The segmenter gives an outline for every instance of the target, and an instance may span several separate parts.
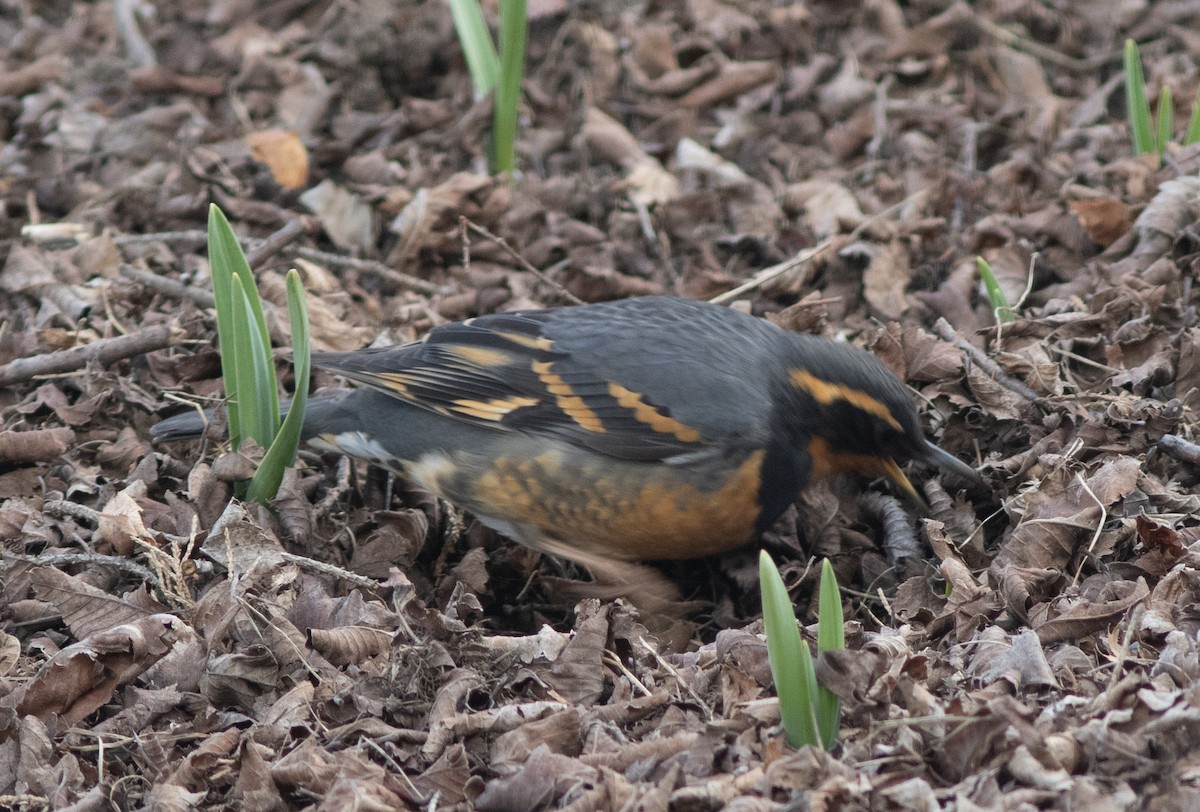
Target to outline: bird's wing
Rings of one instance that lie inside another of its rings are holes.
[[[346,353],[314,353],[313,364],[422,408],[474,424],[502,430],[550,434],[575,445],[623,459],[653,461],[709,450],[713,441],[702,429],[677,418],[663,400],[648,396],[637,387],[623,384],[619,369],[595,362],[603,353],[603,346],[581,345],[563,311],[548,310],[519,314],[496,314],[435,328],[424,340],[396,347]],[[638,367],[637,353],[626,353],[625,367]],[[645,369],[625,381],[646,381]],[[622,329],[614,325],[614,335]]]

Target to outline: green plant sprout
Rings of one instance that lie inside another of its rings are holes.
[[[1008,323],[1015,320],[1015,314],[1008,301],[989,263],[983,257],[976,257],[976,265],[983,283],[988,300],[995,318],[998,324]]]
[[[481,98],[494,91],[494,98],[491,165],[495,173],[511,173],[515,168],[515,139],[524,69],[524,60],[528,25],[527,16],[527,0],[500,0],[499,48],[495,45],[486,25],[479,0],[449,0],[455,28],[472,80],[476,98]]]
[[[810,745],[831,749],[837,741],[840,716],[840,702],[835,694],[817,682],[811,651],[801,638],[791,601],[778,569],[766,551],[760,552],[760,584],[769,661],[780,704],[782,724],[788,743],[794,747]],[[844,629],[840,590],[830,562],[825,559],[822,568],[818,598],[818,653],[845,648]]]
[[[1152,153],[1161,155],[1165,153],[1174,126],[1173,117],[1173,100],[1170,88],[1165,85],[1161,89],[1157,103],[1157,118],[1152,120],[1138,45],[1131,39],[1126,39],[1124,47],[1124,71],[1127,112],[1134,154],[1141,155]],[[1193,102],[1192,113],[1182,142],[1184,146],[1200,141],[1200,89]]]
[[[227,401],[227,420],[232,448],[238,448],[244,439],[252,438],[268,451],[241,496],[264,504],[276,495],[286,469],[294,462],[299,444],[309,386],[311,353],[309,325],[302,284],[296,270],[289,271],[286,280],[292,340],[295,394],[281,426],[277,380],[270,350],[270,340],[261,301],[248,262],[228,221],[216,204],[209,209],[208,249],[217,315],[218,342]]]

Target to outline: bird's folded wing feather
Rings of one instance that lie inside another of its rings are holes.
[[[520,430],[552,435],[577,446],[624,459],[654,461],[703,450],[709,443],[699,430],[675,418],[664,404],[655,402],[566,352],[545,334],[543,320],[526,315],[499,314],[436,328],[424,340],[396,347],[346,353],[314,353],[314,364],[424,409],[500,430]]]

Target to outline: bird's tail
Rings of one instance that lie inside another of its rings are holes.
[[[203,410],[194,409],[164,419],[151,428],[150,435],[153,443],[175,443],[199,439],[216,417],[215,411],[211,409]],[[307,440],[313,432],[311,427],[320,425],[327,414],[337,407],[340,399],[337,395],[311,398],[307,401],[302,439]],[[281,419],[287,416],[290,406],[290,401],[281,401]],[[227,433],[222,428],[222,436]]]

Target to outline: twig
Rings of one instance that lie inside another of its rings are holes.
[[[1082,488],[1100,508],[1100,517],[1087,550],[1088,555],[1092,554],[1107,521],[1108,513],[1106,506],[1096,495],[1086,482],[1081,474],[1076,474],[1076,479]],[[1072,581],[1072,587],[1077,586],[1081,575],[1082,569],[1086,561],[1086,557],[1081,557],[1077,570]]]
[[[1002,386],[1024,399],[1032,402],[1039,400],[1036,392],[1025,384],[1011,377],[980,349],[958,335],[951,325],[943,318],[939,318],[935,324],[935,330],[940,337],[949,342],[964,352],[990,377]]]
[[[113,237],[113,243],[118,246],[141,244],[151,242],[197,242],[204,243],[208,239],[205,231],[197,229],[183,230],[121,235]]]
[[[93,564],[112,567],[135,575],[152,584],[156,587],[160,587],[160,581],[154,572],[124,556],[118,556],[93,553],[45,553],[35,556],[7,551],[3,551],[0,555],[9,559],[22,561],[33,565],[51,567],[60,565]]]
[[[742,295],[761,286],[777,277],[811,261],[834,245],[834,239],[830,238],[811,248],[806,250],[783,262],[762,270],[749,280],[731,290],[713,297],[709,301],[716,304],[723,304],[738,298]],[[927,193],[922,191],[908,197],[886,208],[875,215],[865,220],[849,233],[848,238],[852,240],[863,231]]]
[[[548,277],[540,270],[536,268],[518,252],[509,245],[503,238],[472,222],[464,217],[460,217],[460,226],[491,241],[503,250],[525,270],[544,283],[550,286],[561,296],[570,303],[574,305],[580,305],[585,303],[569,291],[560,283]]]
[[[311,572],[325,575],[348,582],[362,588],[370,590],[381,586],[380,582],[357,574],[336,566],[305,557],[281,551],[280,557],[285,560]]]
[[[296,247],[296,256],[329,266],[349,268],[377,276],[397,286],[432,296],[438,292],[438,286],[425,280],[397,271],[378,261],[358,259],[321,251],[306,247]]]
[[[1024,51],[1037,58],[1077,74],[1089,73],[1109,61],[1116,58],[1116,54],[1083,60],[1070,57],[1032,40],[1020,36],[992,22],[981,15],[975,14],[972,21],[981,31],[1008,46]]]
[[[101,366],[107,366],[121,360],[183,343],[186,334],[176,323],[153,326],[140,332],[118,337],[97,340],[84,346],[15,360],[0,367],[0,387],[22,383],[39,376],[73,372],[82,369],[93,362]]]
[[[350,489],[350,474],[351,470],[349,458],[341,455],[337,469],[337,481],[316,507],[316,514],[323,517],[329,514],[333,507]]]
[[[1167,434],[1160,438],[1157,443],[1157,448],[1180,461],[1200,466],[1200,446],[1177,435]]]
[[[397,271],[377,261],[354,258],[322,251],[304,246],[298,246],[293,250],[296,256],[331,267],[346,267],[379,277],[399,287],[430,295],[438,293],[438,286],[425,280]],[[261,263],[305,233],[307,226],[303,218],[297,218],[288,221],[285,225],[264,240],[245,240],[246,245],[252,246],[247,255],[248,261],[252,268],[258,268]],[[147,242],[207,242],[207,233],[201,230],[180,230],[114,237],[114,243],[119,246],[139,244]],[[192,293],[184,294],[181,290],[192,290],[187,286],[173,289],[126,274],[167,295],[195,299]],[[213,306],[210,297],[207,306]],[[258,251],[265,251],[260,257]]]
[[[134,266],[122,264],[119,268],[119,272],[124,276],[153,291],[173,298],[190,300],[202,308],[214,308],[215,300],[211,292],[202,288],[187,285],[175,279],[157,274],[151,271]]]
[[[246,255],[247,262],[252,269],[257,269],[278,252],[307,232],[308,226],[304,218],[298,217],[291,220],[253,247]]]

